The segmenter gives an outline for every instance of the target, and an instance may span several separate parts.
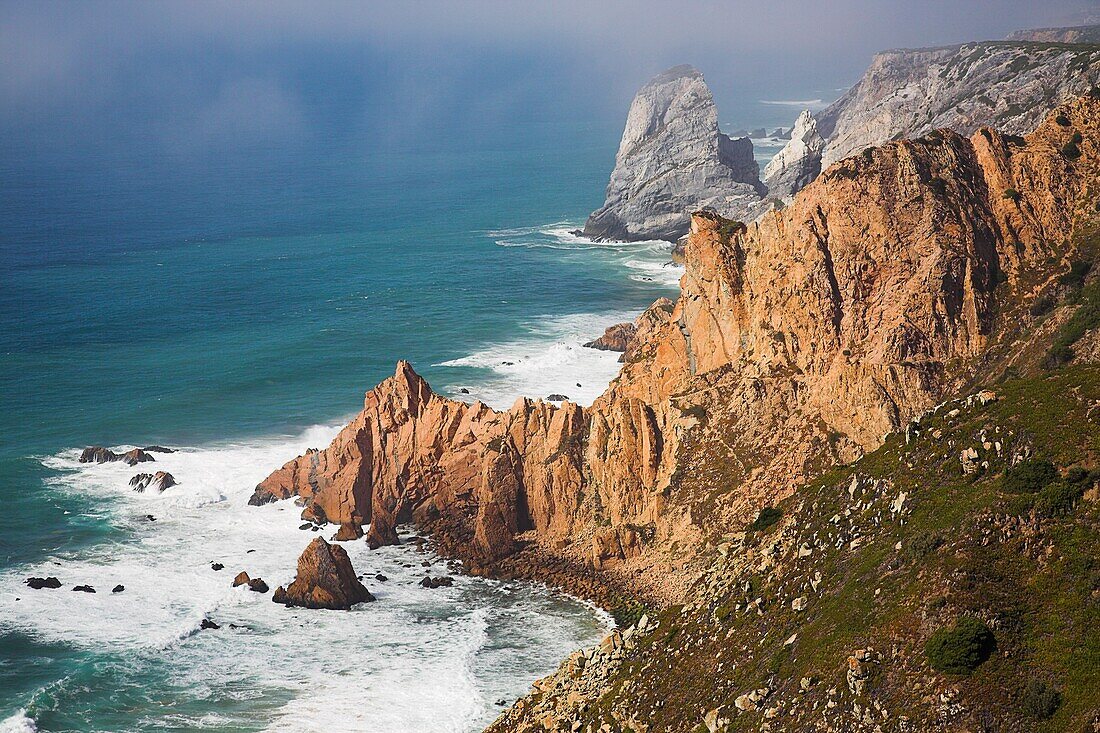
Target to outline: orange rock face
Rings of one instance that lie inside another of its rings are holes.
[[[354,570],[345,550],[340,545],[331,545],[318,536],[304,550],[298,561],[296,578],[289,586],[277,588],[272,601],[285,605],[319,609],[346,610],[357,603],[376,600],[357,578]]]
[[[791,493],[801,480],[826,463],[852,460],[974,376],[992,346],[1013,329],[1006,314],[1019,313],[1072,254],[1064,245],[1077,221],[1093,216],[1100,170],[1100,100],[1083,98],[1061,108],[1025,140],[983,130],[968,139],[944,130],[917,140],[892,143],[839,162],[800,192],[789,206],[746,226],[704,211],[693,215],[679,300],[658,302],[638,319],[620,375],[590,408],[520,399],[507,412],[440,397],[403,361],[388,380],[367,393],[363,410],[328,447],[291,460],[257,487],[253,503],[298,496],[309,515],[339,522],[370,522],[368,540],[374,545],[397,542],[396,525],[409,520],[453,534],[479,563],[513,554],[524,538],[552,548],[569,547],[592,568],[678,567],[719,533],[733,531],[759,504]],[[1076,133],[1077,157],[1062,151]]]

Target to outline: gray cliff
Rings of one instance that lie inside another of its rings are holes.
[[[803,111],[797,119],[790,135],[790,140],[784,147],[766,166],[764,172],[764,180],[770,198],[787,199],[814,180],[820,172],[823,151],[826,143],[818,132],[816,120],[809,111]]]
[[[748,139],[732,139],[719,132],[716,106],[700,71],[683,64],[656,76],[637,93],[631,105],[603,206],[589,216],[582,233],[594,239],[633,241],[653,238],[674,241],[688,232],[691,212],[707,206],[730,216],[759,203],[765,189],[759,179],[759,168],[753,157],[752,144]]]
[[[840,98],[818,115],[818,129],[827,142],[822,167],[876,145],[904,137],[917,137],[937,128],[950,128],[967,136],[986,124],[1009,134],[1029,133],[1049,110],[1069,97],[1083,94],[1100,82],[1100,45],[1006,41],[973,43],[941,48],[887,51],[876,55],[862,79]]]

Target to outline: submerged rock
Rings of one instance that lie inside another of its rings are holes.
[[[73,591],[96,594],[94,587],[87,585],[77,585],[72,588]]]
[[[323,538],[318,537],[313,540],[303,552],[298,561],[296,578],[289,586],[276,588],[273,600],[284,605],[318,609],[346,610],[358,603],[376,600],[358,579],[346,552],[341,546],[328,544]]]
[[[220,628],[220,625],[213,621],[209,619],[203,618],[200,624],[200,629],[205,630],[209,629],[212,630],[216,630]]]
[[[148,453],[161,453],[168,454],[175,453],[176,449],[172,449],[158,445],[144,447],[144,451]]]

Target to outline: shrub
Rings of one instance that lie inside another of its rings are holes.
[[[642,616],[648,614],[649,610],[645,604],[639,601],[626,601],[612,608],[611,614],[618,628],[627,628],[634,625],[640,620]]]
[[[1081,154],[1078,144],[1071,141],[1066,143],[1061,150],[1062,155],[1069,160],[1075,160],[1079,158]]]
[[[1039,720],[1046,720],[1052,717],[1062,702],[1062,695],[1044,682],[1034,679],[1029,681],[1020,698],[1020,706],[1024,713]]]
[[[941,628],[932,634],[925,646],[925,654],[932,668],[945,674],[968,674],[989,658],[995,647],[995,638],[988,626],[976,618],[962,617],[953,628]]]
[[[945,543],[945,539],[941,533],[932,531],[922,531],[914,534],[911,539],[907,543],[903,545],[903,553],[908,559],[917,560],[922,559],[936,550]]]
[[[756,518],[749,528],[752,531],[761,531],[777,523],[782,516],[782,510],[777,507],[766,506],[761,509]]]
[[[1070,119],[1063,114],[1056,115],[1055,121],[1059,126],[1068,127],[1070,124]]]
[[[1059,478],[1057,471],[1052,463],[1047,460],[1031,459],[1022,462],[1006,470],[1001,482],[1002,490],[1008,493],[1019,494],[1031,494],[1036,493]]]
[[[1057,303],[1057,299],[1052,294],[1048,293],[1040,296],[1032,303],[1029,309],[1030,314],[1036,317],[1044,315],[1053,310]]]
[[[1047,357],[1045,365],[1048,368],[1054,368],[1068,363],[1073,360],[1075,355],[1071,347],[1066,345],[1056,345],[1048,349]]]
[[[1083,135],[1079,132],[1074,132],[1070,139],[1071,143],[1079,145],[1083,140]]]
[[[1009,199],[1015,202],[1019,201],[1021,197],[1018,191],[1013,188],[1008,188],[1002,193],[1003,198]]]
[[[1063,481],[1057,481],[1050,484],[1041,491],[1037,497],[1034,506],[1036,514],[1043,517],[1054,517],[1063,516],[1071,512],[1082,492],[1081,488]]]
[[[1072,289],[1080,289],[1083,285],[1086,278],[1092,268],[1092,263],[1085,261],[1073,261],[1070,266],[1070,270],[1059,277],[1059,282],[1064,285]]]

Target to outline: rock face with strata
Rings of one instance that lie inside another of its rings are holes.
[[[396,543],[398,523],[412,521],[433,530],[468,560],[492,564],[532,544],[602,572],[644,575],[671,599],[682,593],[690,576],[680,573],[704,541],[790,492],[825,462],[850,462],[968,381],[1027,314],[1030,301],[1062,271],[1051,263],[1074,254],[1063,249],[1076,220],[1096,216],[1092,187],[1100,177],[1100,99],[1084,97],[1060,109],[1025,139],[983,129],[969,138],[947,131],[878,147],[830,167],[786,206],[746,226],[705,210],[693,216],[685,250],[686,270],[676,303],[657,303],[639,318],[631,355],[606,392],[590,408],[520,399],[507,412],[437,396],[406,362],[366,396],[363,412],[327,447],[292,460],[256,487],[255,503],[295,496],[310,514],[322,513],[336,523],[369,516],[372,545]],[[1080,136],[1075,157],[1062,153],[1067,143]]]
[[[818,132],[816,120],[808,110],[804,110],[797,119],[790,135],[790,140],[778,154],[769,162],[764,171],[764,180],[770,198],[787,199],[817,178],[821,170],[822,154],[825,147],[825,141]]]
[[[686,233],[689,225],[688,212],[708,205],[722,211],[741,210],[760,199],[763,189],[749,139],[732,140],[719,131],[716,105],[700,71],[685,64],[668,70],[647,83],[633,98],[603,206],[589,216],[582,233],[596,239],[629,241],[651,239],[675,240]]]
[[[827,141],[822,167],[894,139],[918,137],[938,128],[948,128],[967,136],[988,125],[1004,133],[1020,135],[1033,130],[1051,108],[1100,84],[1100,45],[1021,42],[969,43],[951,47],[887,51],[876,55],[862,78],[844,95],[818,115],[818,129]]]
[[[314,609],[346,610],[358,603],[376,600],[358,579],[345,550],[340,545],[331,545],[318,536],[304,550],[298,561],[296,578],[289,586],[277,588],[273,596],[274,602],[289,606],[297,606]]]

